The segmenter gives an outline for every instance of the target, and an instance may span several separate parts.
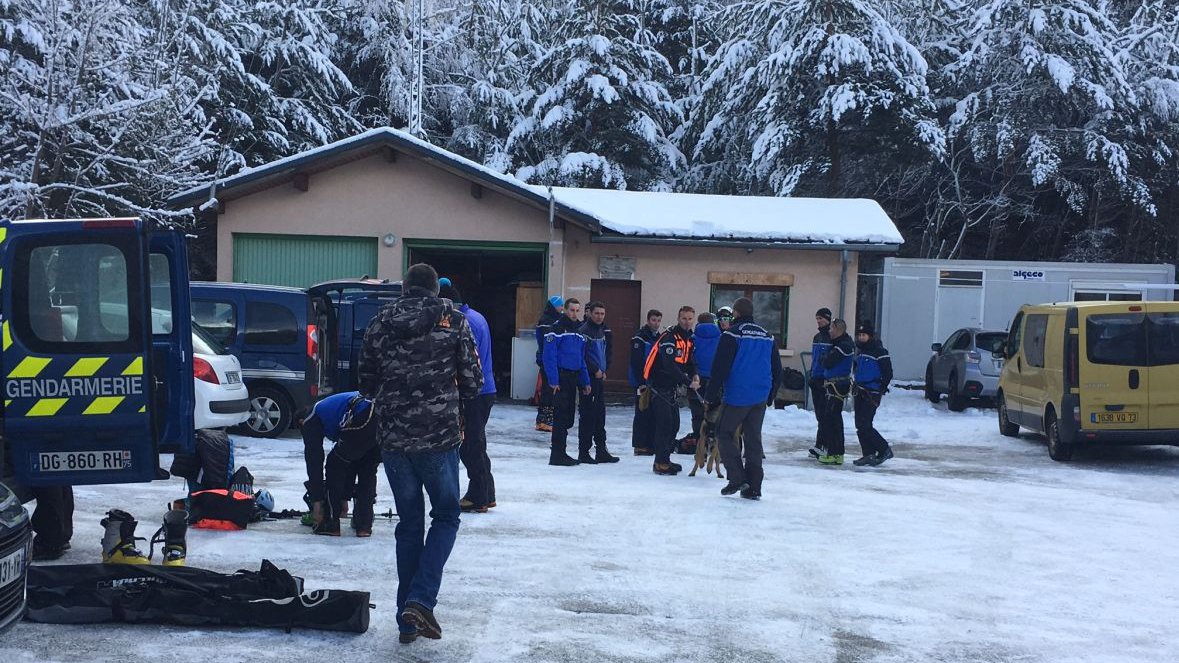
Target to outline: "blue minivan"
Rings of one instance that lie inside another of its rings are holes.
[[[251,402],[251,415],[241,430],[244,434],[271,438],[280,436],[290,428],[298,412],[313,405],[317,399],[337,391],[356,389],[359,352],[367,325],[382,305],[401,294],[401,284],[371,279],[351,279],[321,283],[305,290],[291,287],[219,282],[193,282],[191,286],[193,319],[239,359]]]

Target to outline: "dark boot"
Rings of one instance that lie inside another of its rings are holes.
[[[186,536],[188,512],[183,510],[171,510],[164,516],[163,524],[152,537],[149,557],[153,557],[155,545],[159,543],[163,543],[163,566],[184,566],[186,559]]]
[[[150,559],[135,547],[135,533],[137,522],[130,513],[120,510],[114,509],[107,512],[107,517],[100,521],[105,530],[102,542],[102,563],[144,565],[149,563]]]
[[[746,487],[740,491],[740,497],[751,500],[760,500],[761,492],[748,487]]]
[[[748,484],[742,482],[738,483],[734,481],[729,481],[726,486],[721,489],[721,495],[726,496],[732,495],[740,491],[748,489]]]
[[[884,451],[876,453],[867,463],[872,466],[877,466],[894,457],[894,454],[891,447],[886,447]]]
[[[418,635],[431,639],[441,639],[442,635],[441,629],[431,610],[415,602],[406,602],[401,614],[401,619],[416,628]]]
[[[596,464],[597,462],[590,453],[591,445],[586,444],[584,445],[579,445],[579,451],[578,462],[582,464]]]
[[[596,450],[596,457],[595,459],[597,463],[602,464],[617,463],[620,459],[610,454],[604,444],[600,444]]]
[[[341,535],[340,524],[340,519],[335,519],[326,518],[313,528],[313,533],[317,535],[333,536],[339,537]]]
[[[564,448],[559,449],[555,446],[551,449],[549,465],[554,466],[575,466],[579,464],[578,460],[574,459],[567,454]]]

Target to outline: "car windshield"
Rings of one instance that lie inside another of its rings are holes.
[[[198,354],[215,355],[224,355],[228,353],[221,344],[216,341],[208,332],[195,323],[192,324],[193,346],[194,352]]]
[[[977,349],[981,352],[998,352],[1004,342],[1007,338],[1007,332],[981,332],[976,335],[975,340]]]

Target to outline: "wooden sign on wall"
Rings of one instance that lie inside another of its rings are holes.
[[[709,271],[708,276],[709,284],[728,285],[745,285],[756,286],[789,287],[793,286],[794,275],[785,273],[754,273]]]
[[[632,280],[636,269],[637,259],[633,257],[611,256],[601,256],[599,259],[599,270],[600,278],[605,279],[609,279]]]

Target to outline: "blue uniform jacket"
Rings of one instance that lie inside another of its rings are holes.
[[[720,328],[714,323],[703,323],[696,326],[693,339],[695,357],[699,374],[703,378],[709,378],[721,336]]]
[[[821,378],[825,377],[825,370],[823,366],[823,360],[831,347],[831,341],[828,327],[824,327],[819,329],[813,338],[812,347],[812,353],[811,378]]]
[[[647,382],[643,377],[645,363],[652,347],[659,335],[658,331],[645,325],[631,338],[631,344],[628,376],[631,387],[637,388]]]
[[[579,327],[579,332],[586,340],[585,357],[587,372],[592,377],[598,371],[607,372],[609,368],[610,358],[612,347],[612,332],[605,324],[597,325],[588,319]]]
[[[710,402],[716,402],[722,398],[724,403],[738,408],[761,404],[772,404],[780,379],[781,367],[774,338],[771,334],[748,318],[738,318],[730,329],[721,334],[705,399]]]
[[[578,382],[579,386],[588,386],[590,382],[585,360],[585,339],[578,331],[579,323],[563,317],[545,333],[543,351],[543,368],[550,385],[559,385],[559,370],[579,371]]]
[[[324,437],[334,442],[338,440],[340,427],[345,415],[348,411],[348,405],[352,399],[359,395],[358,391],[336,393],[327,397],[315,404],[311,414],[319,419],[324,431]],[[355,407],[355,413],[362,414],[372,405],[370,400],[360,400]]]
[[[858,385],[869,391],[876,392],[881,392],[887,389],[893,377],[890,355],[878,340],[874,339],[865,344],[858,344],[858,352],[855,359],[855,378]]]
[[[545,345],[545,335],[551,330],[553,325],[560,321],[563,317],[551,303],[547,302],[535,326],[534,333],[537,345],[536,356],[536,364],[543,367],[543,349]]]
[[[845,334],[836,339],[832,339],[830,348],[826,353],[821,364],[823,371],[823,377],[828,381],[850,381],[853,368],[853,358],[855,354],[855,346],[849,335]]]
[[[493,372],[491,345],[491,338],[489,326],[484,316],[464,303],[458,308],[467,318],[475,343],[484,380],[480,395],[495,394],[497,390],[494,379]]]

